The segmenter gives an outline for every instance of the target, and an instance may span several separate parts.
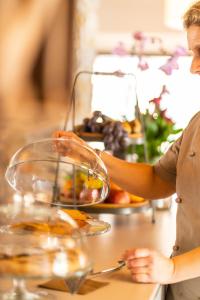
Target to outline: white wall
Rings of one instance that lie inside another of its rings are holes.
[[[152,35],[162,37],[165,42],[167,48],[171,49],[178,45],[186,45],[186,39],[184,31],[168,29],[164,22],[165,9],[164,0],[100,0],[99,15],[99,31],[96,38],[96,42],[98,50],[107,50],[112,49],[115,44],[119,41],[124,41],[127,45],[131,45],[132,41],[131,34],[136,31],[143,31]]]

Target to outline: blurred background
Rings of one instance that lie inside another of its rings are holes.
[[[151,99],[158,97],[164,84],[169,90],[163,104],[178,127],[184,127],[195,112],[199,109],[200,103],[197,88],[198,82],[195,76],[190,75],[189,68],[191,58],[187,51],[180,54],[180,49],[187,49],[186,36],[180,21],[183,10],[193,1],[185,0],[116,0],[0,0],[0,129],[1,133],[0,152],[0,168],[2,176],[12,154],[20,147],[26,143],[39,138],[50,136],[55,129],[62,128],[70,105],[72,84],[76,73],[81,70],[110,71],[120,70],[133,73],[137,78],[137,95],[141,111],[145,111]],[[105,79],[93,81],[89,77],[81,79],[77,86],[76,101],[76,122],[81,123],[84,118],[90,116],[92,112],[99,109],[116,119],[122,119],[122,106],[129,105],[126,100],[119,99],[119,91],[115,91],[115,82],[111,81],[105,87]],[[175,63],[170,70],[159,68],[167,63],[171,56],[176,58]],[[126,117],[134,120],[134,106],[132,115]],[[103,97],[102,90],[106,91]],[[177,46],[179,51],[177,56]]]

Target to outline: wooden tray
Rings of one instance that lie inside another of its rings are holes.
[[[87,141],[102,141],[103,137],[104,136],[100,133],[96,133],[82,132],[77,132],[78,136]],[[142,139],[143,137],[142,133],[132,133],[134,134],[129,134],[129,138],[132,139]]]
[[[91,213],[95,213],[116,214],[122,214],[127,215],[131,214],[135,212],[141,212],[151,208],[153,208],[148,200],[144,200],[146,201],[141,202],[126,204],[116,204],[104,203],[98,204],[91,206],[86,207],[82,207],[81,210]]]

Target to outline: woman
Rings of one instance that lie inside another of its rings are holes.
[[[136,282],[169,284],[166,296],[166,300],[189,300],[200,299],[200,192],[200,113],[197,113],[190,122],[180,138],[175,142],[157,164],[153,166],[147,164],[135,163],[131,163],[117,159],[104,152],[100,154],[108,170],[111,179],[123,188],[134,194],[150,199],[164,198],[176,192],[178,197],[177,200],[178,205],[177,218],[177,233],[176,244],[173,249],[172,257],[168,258],[153,250],[149,249],[131,249],[126,251],[123,256],[131,273],[132,279]],[[189,49],[193,52],[193,58],[191,66],[191,72],[195,74],[200,74],[200,1],[189,8],[184,17],[184,25],[187,31]],[[59,137],[65,136],[76,139],[81,143],[85,143],[72,133],[59,131],[54,136]]]

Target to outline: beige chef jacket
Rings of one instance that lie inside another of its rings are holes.
[[[176,202],[178,203],[177,216],[176,244],[173,249],[173,256],[181,254],[200,246],[200,111],[192,119],[180,138],[171,146],[167,152],[154,167],[157,174],[164,179],[173,183],[176,187],[177,198]],[[200,299],[200,276],[199,278],[184,281],[179,283],[173,284],[168,287],[166,298],[168,300],[195,300]]]

